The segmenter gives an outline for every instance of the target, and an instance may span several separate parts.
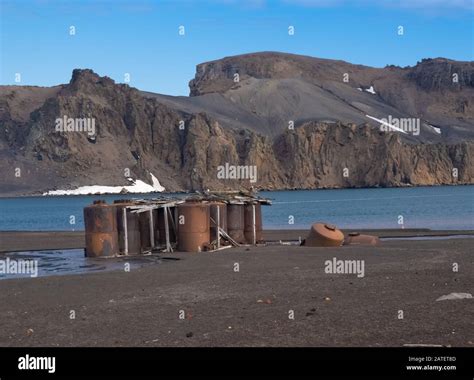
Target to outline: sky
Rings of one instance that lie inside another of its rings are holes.
[[[73,68],[89,68],[122,84],[129,77],[129,84],[142,90],[173,95],[189,95],[188,82],[194,77],[196,64],[229,56],[260,51],[278,51],[346,61],[376,67],[392,64],[400,66],[412,66],[422,59],[440,57],[466,61],[474,61],[474,0],[233,0],[176,0],[172,1],[132,0],[0,0],[0,84],[50,86],[69,82]],[[15,82],[17,72],[21,75],[21,82]],[[294,35],[289,34],[289,26],[294,27]]]

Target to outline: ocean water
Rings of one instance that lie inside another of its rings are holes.
[[[263,208],[264,222],[265,226],[277,228],[308,228],[310,224],[316,221],[330,222],[341,228],[402,228],[418,228],[443,229],[474,229],[474,186],[442,186],[434,187],[388,188],[293,191],[284,191],[272,192],[266,195],[274,199],[272,206]]]
[[[261,196],[273,199],[273,206],[262,206],[264,228],[309,228],[310,224],[317,221],[322,221],[334,224],[341,228],[361,229],[367,228],[414,228],[449,229],[474,229],[474,186],[441,186],[435,187],[317,190],[259,192]],[[10,198],[0,198],[0,230],[70,230],[83,230],[83,207],[91,203],[96,199],[105,199],[110,203],[116,199],[131,198],[131,195],[110,195],[108,196],[69,196]],[[152,198],[157,196],[152,194],[138,195],[132,197],[145,198]]]

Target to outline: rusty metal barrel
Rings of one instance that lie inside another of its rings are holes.
[[[257,202],[245,204],[244,209],[244,233],[245,239],[248,244],[255,244],[263,240],[262,235],[262,221],[261,204]]]
[[[311,226],[310,232],[304,243],[305,246],[322,247],[328,247],[341,246],[344,240],[344,236],[342,232],[334,225],[329,224],[325,223],[316,223]]]
[[[227,205],[227,223],[228,233],[230,237],[240,244],[244,244],[246,241],[244,234],[244,226],[245,222],[244,215],[244,204],[236,204],[238,203],[232,204],[232,203]]]
[[[113,205],[109,205],[104,201],[94,201],[94,204],[84,207],[85,239],[86,246],[85,251],[85,255],[88,257],[102,257],[113,256],[119,253],[118,240],[118,234],[116,220],[116,209]]]
[[[377,236],[369,235],[364,235],[357,232],[351,232],[344,241],[344,245],[375,245],[373,246],[380,244],[380,240]]]
[[[218,229],[220,228],[227,232],[227,204],[223,202],[215,201],[209,202],[210,212],[210,241],[219,241],[219,234]]]
[[[128,209],[125,208],[134,204],[133,201],[123,200],[118,200],[113,202],[117,210],[117,224],[119,247],[120,253],[126,255],[134,255],[141,254],[142,250],[141,243],[140,225],[138,213],[133,213]]]
[[[190,252],[198,252],[203,251],[210,242],[210,222],[209,203],[194,202],[186,202],[178,205],[178,247],[179,251]]]

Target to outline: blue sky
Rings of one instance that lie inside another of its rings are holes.
[[[69,82],[73,68],[90,68],[119,82],[123,82],[125,72],[130,74],[130,85],[145,90],[174,95],[189,95],[188,81],[193,78],[196,64],[228,56],[259,51],[279,51],[325,58],[340,59],[359,64],[380,67],[390,64],[403,66],[412,65],[423,58],[444,57],[460,60],[474,60],[474,34],[472,0],[274,0],[210,0],[206,1],[190,0],[161,1],[141,0],[62,1],[44,0],[0,0],[1,8],[0,84],[15,84],[15,73],[21,73],[21,84],[47,86]],[[295,34],[290,36],[287,29],[290,25],[295,27]],[[185,36],[179,36],[179,26],[185,26]],[[398,25],[404,27],[403,37],[397,34]],[[76,35],[69,35],[70,26],[75,26]]]

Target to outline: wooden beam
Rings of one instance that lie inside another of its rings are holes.
[[[220,247],[220,235],[219,231],[220,227],[220,209],[219,205],[216,205],[217,211],[217,221],[215,222],[216,226],[217,234],[217,249],[221,248]]]
[[[252,205],[253,217],[253,244],[256,245],[256,209],[255,205]]]
[[[168,215],[168,206],[164,206],[164,217],[165,227],[166,245],[166,252],[173,252],[170,242],[169,230]]]
[[[122,215],[123,222],[124,236],[124,254],[127,255],[128,255],[128,235],[127,216],[127,209],[124,207],[122,210],[123,214]]]

